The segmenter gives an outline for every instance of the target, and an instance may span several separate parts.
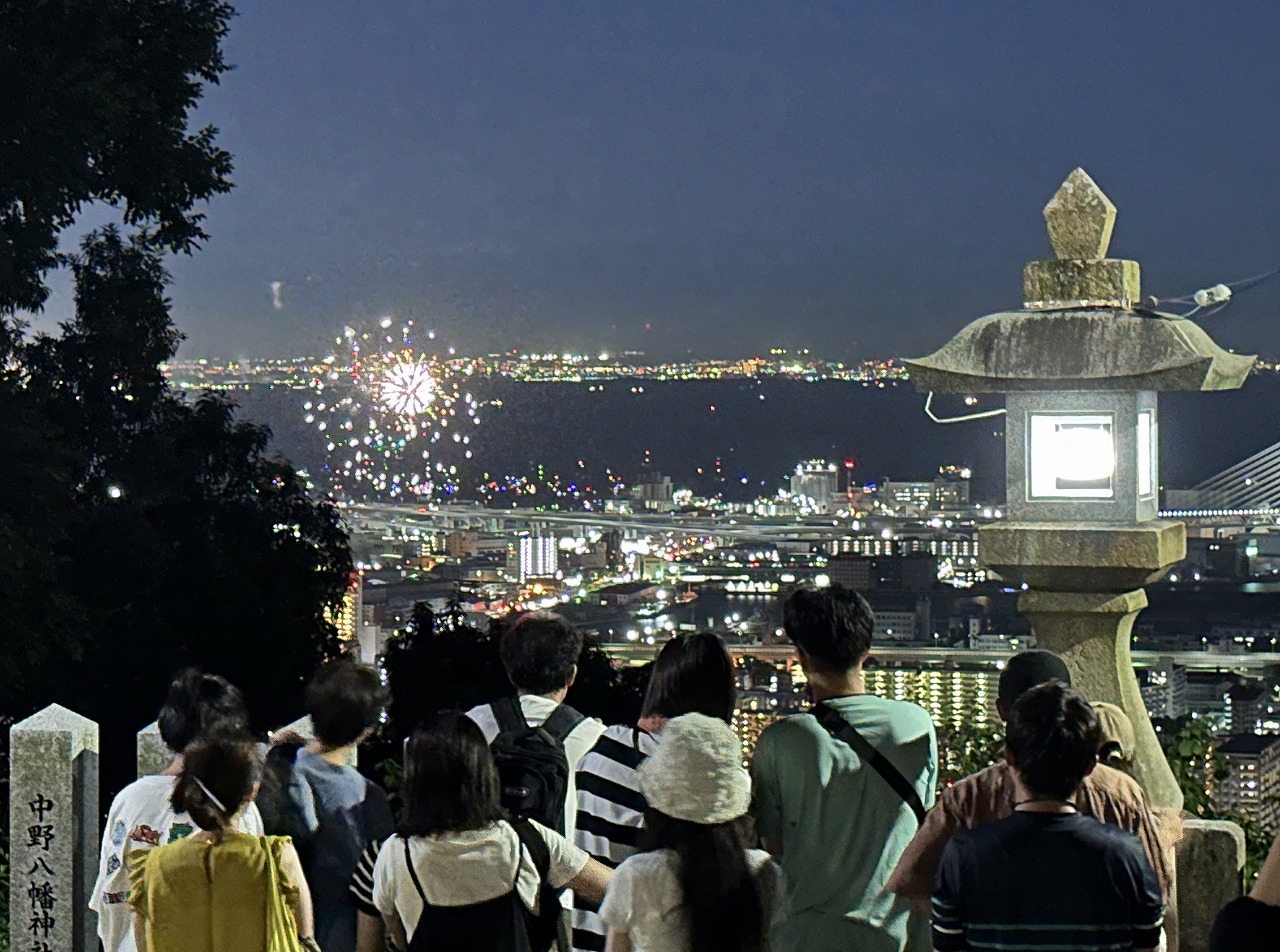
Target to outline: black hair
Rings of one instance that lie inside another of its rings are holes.
[[[846,673],[863,661],[870,649],[874,615],[867,601],[856,592],[838,585],[822,588],[807,585],[796,588],[783,605],[783,626],[789,639],[806,653],[818,669],[835,673]]]
[[[334,749],[356,742],[364,732],[378,724],[390,695],[374,669],[344,656],[328,662],[321,667],[306,688],[305,703],[316,739],[327,748]]]
[[[1049,651],[1034,649],[1017,653],[1008,660],[999,677],[998,696],[1007,716],[1010,709],[1025,692],[1039,685],[1055,680],[1070,687],[1071,679],[1069,669],[1063,660]]]
[[[1037,796],[1065,800],[1072,797],[1096,760],[1101,738],[1100,726],[1094,710],[1081,693],[1059,681],[1052,681],[1030,689],[1021,696],[1008,713],[1006,743],[1011,761],[1026,787]]]
[[[731,724],[736,703],[737,681],[733,660],[723,641],[712,633],[700,632],[675,635],[663,646],[655,660],[642,707],[643,716],[660,716],[670,718],[690,713],[699,713]]]
[[[243,696],[237,688],[220,676],[205,673],[193,666],[176,673],[170,684],[167,697],[157,717],[157,725],[162,740],[175,754],[183,751],[201,736],[217,734],[244,736],[248,731],[248,716]]]
[[[241,807],[251,796],[262,775],[261,762],[256,745],[247,740],[224,737],[198,739],[183,751],[183,767],[172,792],[170,802],[175,811],[188,814],[203,831],[218,832],[225,830]]]
[[[406,744],[404,781],[404,812],[398,832],[404,837],[431,835],[481,829],[506,816],[500,804],[500,783],[488,744],[482,731],[470,718],[455,712],[443,713],[429,730],[415,732]]]
[[[689,923],[689,948],[704,952],[760,952],[765,949],[768,930],[760,885],[748,862],[740,822],[735,820],[717,824],[701,824],[674,818],[651,807],[646,809],[641,841],[644,850],[671,850],[676,854],[683,900]]]
[[[552,694],[567,687],[583,648],[583,635],[560,616],[546,612],[531,612],[520,617],[502,636],[500,644],[501,661],[512,683],[519,691],[539,695]]]

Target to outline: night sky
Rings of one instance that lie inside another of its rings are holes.
[[[389,0],[243,0],[226,49],[236,69],[207,94],[199,119],[216,124],[236,161],[235,190],[209,207],[211,242],[193,258],[173,262],[175,315],[188,340],[185,356],[317,353],[343,326],[389,314],[418,318],[462,349],[640,349],[656,355],[744,355],[773,346],[806,347],[844,358],[926,354],[979,314],[1019,304],[1023,261],[1050,255],[1039,211],[1074,165],[1084,165],[1120,208],[1112,254],[1142,261],[1145,293],[1174,296],[1280,265],[1280,7],[1270,3],[780,2],[604,3]],[[1250,292],[1206,325],[1223,346],[1274,355],[1279,278]],[[59,318],[70,296],[60,287],[45,319]]]

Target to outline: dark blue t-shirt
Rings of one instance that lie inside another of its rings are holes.
[[[1164,909],[1159,883],[1136,836],[1083,815],[1018,812],[1004,820],[957,834],[945,848],[935,880],[933,903],[933,945],[938,952],[973,952],[1052,949],[1056,952],[1123,952],[1157,948]]]

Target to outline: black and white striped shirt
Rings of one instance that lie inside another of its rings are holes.
[[[651,734],[636,727],[619,725],[608,728],[578,764],[576,772],[577,808],[575,843],[605,865],[614,868],[637,851],[646,803],[640,791],[636,769],[656,748],[658,742]],[[597,907],[576,896],[572,915],[573,947],[580,952],[604,952],[607,930],[597,914]]]

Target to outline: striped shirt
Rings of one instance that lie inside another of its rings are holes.
[[[575,843],[605,865],[613,869],[637,851],[646,803],[640,791],[636,769],[657,747],[657,738],[640,728],[620,725],[608,727],[578,765],[576,773],[577,807]],[[572,914],[573,948],[579,952],[604,952],[607,930],[597,912],[597,906],[575,896],[575,907]]]
[[[373,871],[383,840],[371,840],[362,853],[354,870],[349,888],[350,898],[359,911],[375,918],[380,918],[381,914],[373,902]]]
[[[1136,836],[1081,814],[1015,812],[1012,817],[954,836],[945,848],[938,871],[932,903],[933,948],[938,952],[1048,952],[1128,952],[1158,948],[1164,910],[1159,883]]]

